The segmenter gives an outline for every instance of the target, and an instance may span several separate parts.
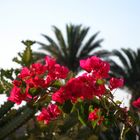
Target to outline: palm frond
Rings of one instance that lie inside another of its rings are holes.
[[[99,33],[98,31],[97,33],[93,34],[85,44],[82,48],[81,53],[84,53],[87,49],[90,45],[91,46],[92,43],[96,38]]]
[[[111,52],[107,50],[101,49],[103,50],[101,50],[94,52],[94,55],[105,59],[106,60],[108,60],[108,57],[111,56],[112,56],[112,52]],[[93,56],[93,54],[92,54],[88,56]]]
[[[55,55],[59,55],[60,53],[52,44],[52,46],[44,44],[45,43],[37,42],[40,46],[41,44],[41,47],[39,49],[50,53],[55,56]]]
[[[125,85],[123,86],[127,87],[132,93],[134,97],[135,95],[135,93],[140,93],[140,81],[139,83],[140,79],[140,53],[139,48],[137,51],[131,50],[133,49],[128,49],[122,48],[121,51],[114,50],[113,53],[114,55],[118,57],[120,62],[122,63],[122,65],[118,65],[117,62],[119,61],[113,61],[115,60],[111,59],[111,74],[116,76],[123,77],[124,77],[125,83]]]
[[[75,57],[79,51],[80,47],[81,48],[83,40],[84,40],[89,30],[89,27],[85,28],[81,28],[78,35],[77,40],[75,40],[75,46],[74,44],[75,48],[74,46],[73,48],[75,52],[74,55],[75,53]]]
[[[117,50],[113,50],[112,53],[116,56],[118,56],[120,60],[125,67],[126,69],[130,69],[130,67],[128,63],[128,62],[124,56],[121,52]]]
[[[34,62],[40,61],[38,62],[43,62],[46,55],[49,55],[47,53],[37,52],[33,52],[33,58]]]
[[[79,61],[80,59],[88,57],[89,55],[93,55],[94,54],[93,50],[101,46],[102,45],[100,45],[103,40],[98,40],[94,42],[94,41],[99,33],[100,32],[98,32],[90,37],[86,42],[84,45],[83,42],[87,35],[89,30],[89,27],[84,27],[81,25],[66,24],[66,41],[60,29],[55,26],[53,26],[54,32],[56,39],[56,41],[55,41],[50,37],[48,35],[44,35],[43,33],[43,37],[45,37],[48,42],[48,44],[43,43],[41,42],[37,42],[41,47],[40,49],[44,51],[45,54],[48,53],[54,57],[56,58],[57,62],[68,67],[68,68],[74,72],[77,72],[79,69]],[[42,54],[38,56],[41,58],[41,57]]]
[[[46,40],[52,45],[50,46],[54,48],[53,49],[57,51],[58,53],[62,53],[61,52],[60,48],[55,41],[48,36],[43,34],[42,35],[45,39],[46,37]],[[46,45],[49,46],[51,45]]]
[[[136,61],[134,60],[136,60],[134,51],[133,51],[130,49],[126,49],[122,48],[122,51],[125,53],[128,58],[130,62],[131,70],[134,71],[136,70]]]
[[[124,77],[124,78],[128,76],[124,68],[123,68],[114,61],[113,60],[109,60],[109,62],[111,66],[110,70],[111,68],[111,74],[116,77]]]
[[[86,56],[88,55],[86,54],[91,55],[90,53],[92,52],[93,55],[94,53],[92,51],[97,48],[101,46],[100,44],[103,42],[103,39],[101,39],[97,41],[93,44],[89,46],[83,50],[81,52],[80,56],[81,58]]]
[[[59,49],[60,47],[62,54],[63,52],[63,55],[67,56],[67,47],[64,39],[61,31],[60,32],[60,28],[59,30],[56,26],[53,26],[54,32],[59,44]]]

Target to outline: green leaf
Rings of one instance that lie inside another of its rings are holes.
[[[23,51],[22,61],[25,66],[29,66],[32,62],[32,51],[30,46],[27,46],[24,52]]]
[[[21,64],[22,66],[22,62],[16,57],[15,56],[12,60],[12,61],[18,63],[16,64]]]
[[[61,80],[55,80],[52,85],[53,87],[60,88],[63,84]]]
[[[114,102],[116,102],[116,104],[121,105],[122,103],[122,102],[118,100]]]
[[[41,93],[42,93],[42,89],[40,88],[36,88],[34,87],[29,89],[29,93],[33,96],[35,96]],[[25,93],[24,91],[23,93]]]
[[[79,122],[80,121],[83,126],[87,126],[85,121],[83,117],[83,114],[81,112],[81,108],[79,109],[77,109],[78,117]]]
[[[35,41],[27,40],[26,41],[22,41],[22,42],[25,46],[29,47],[36,43]]]
[[[97,82],[98,85],[102,85],[106,82],[102,79],[98,79]]]
[[[91,121],[92,127],[95,128],[97,124],[98,120],[93,120],[95,121]]]
[[[1,69],[0,71],[2,78],[4,76],[6,78],[11,80],[15,79],[12,77],[12,75],[14,71],[14,69],[12,68],[8,70]]]
[[[89,112],[92,112],[93,110],[93,105],[90,105],[89,108]]]

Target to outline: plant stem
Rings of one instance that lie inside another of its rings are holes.
[[[140,133],[129,123],[125,120],[130,116],[127,116],[129,115],[125,113],[125,115],[123,110],[121,109],[123,108],[119,108],[121,107],[115,103],[112,98],[108,97],[108,100],[109,98],[111,102],[117,107],[119,111],[121,111],[126,117],[125,116],[126,119],[124,120],[120,117],[117,118],[123,123],[123,124],[131,129],[136,135],[140,137]],[[123,139],[122,138],[122,140],[123,140]]]
[[[123,123],[123,125],[120,136],[120,140],[125,140],[125,125]]]

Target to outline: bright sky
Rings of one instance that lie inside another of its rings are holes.
[[[23,45],[21,43],[22,40],[30,39],[33,40],[44,41],[43,37],[41,37],[41,33],[46,34],[52,35],[52,30],[51,26],[54,25],[60,27],[64,32],[66,23],[80,24],[91,27],[90,34],[92,34],[98,31],[101,31],[98,39],[103,38],[106,40],[102,43],[103,47],[109,50],[116,48],[117,49],[123,47],[130,47],[134,50],[140,46],[140,27],[139,29],[140,21],[140,0],[68,0],[9,0],[1,0],[0,9],[0,45],[1,49],[0,54],[0,67],[7,68],[16,66],[11,60],[15,57],[18,52],[24,49]],[[36,50],[38,46],[34,46]]]
[[[0,66],[5,68],[10,67],[15,65],[11,60],[18,52],[24,49],[23,45],[20,43],[22,40],[29,39],[41,41],[44,40],[40,33],[52,35],[52,30],[51,26],[55,25],[59,27],[64,31],[66,22],[67,23],[82,24],[91,28],[89,35],[94,33],[97,31],[101,31],[101,32],[98,38],[104,38],[105,40],[102,44],[104,48],[109,49],[117,48],[126,47],[136,48],[140,46],[140,27],[139,29],[140,21],[140,0],[68,0],[23,0],[1,0],[0,9],[0,45],[1,49],[0,54]],[[35,46],[36,48],[39,46]]]

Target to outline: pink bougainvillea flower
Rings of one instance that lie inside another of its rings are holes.
[[[45,66],[47,67],[48,73],[46,80],[47,80],[46,83],[49,83],[54,80],[61,78],[61,79],[65,79],[67,76],[69,71],[67,67],[61,66],[60,65],[56,63],[56,59],[52,58],[48,56],[46,56],[45,59],[46,65]]]
[[[30,76],[30,71],[27,67],[23,67],[19,75],[17,76],[21,79],[23,79],[29,76]]]
[[[138,99],[132,102],[132,105],[136,108],[140,109],[140,96]]]
[[[46,87],[45,80],[42,78],[38,78],[40,77],[36,76],[33,78],[34,87],[35,87],[39,88],[37,87],[44,88]]]
[[[89,113],[88,119],[91,121],[97,120],[99,117],[98,118],[98,113],[99,109],[95,108],[92,112]]]
[[[68,81],[66,85],[61,88],[55,93],[52,95],[52,99],[57,102],[62,103],[66,101],[67,100],[72,100],[70,101],[75,102],[80,98],[84,100],[85,99],[93,99],[94,96],[100,96],[105,93],[105,89],[106,90],[104,85],[97,85],[96,83],[96,79],[95,79],[90,75],[84,74],[76,78],[72,78]]]
[[[14,86],[20,87],[22,83],[22,82],[18,80],[15,80],[12,82]]]
[[[45,64],[46,62],[45,66],[47,67],[47,70],[51,70],[54,66],[56,63],[56,59],[52,58],[48,56],[45,57]]]
[[[42,78],[40,78],[37,76],[33,77],[32,79],[32,77],[27,79],[25,82],[30,88],[36,87],[35,88],[41,87],[39,88],[45,88],[46,87],[45,80]]]
[[[122,87],[124,84],[124,79],[122,78],[116,78],[112,77],[110,80],[110,85],[109,86],[110,90],[112,90],[116,88]]]
[[[66,99],[67,101],[66,96],[67,96],[64,92],[65,88],[64,90],[64,87],[61,87],[60,89],[55,92],[52,96],[52,100],[61,104],[63,104],[65,101]],[[65,94],[65,95],[64,96],[64,94]]]
[[[56,104],[49,104],[49,107],[48,105],[47,109],[52,120],[57,118],[61,113],[61,111]]]
[[[108,78],[109,77],[109,73],[108,75],[110,68],[110,64],[108,62],[102,61],[101,62],[98,68],[96,68],[98,69],[93,71],[94,76],[98,79],[103,78]]]
[[[110,64],[108,62],[104,61],[99,58],[95,56],[94,56],[90,58],[91,60],[92,66],[91,64],[93,72],[93,73],[96,78],[108,78],[109,77],[108,73],[110,69]]]
[[[52,69],[48,71],[48,76],[51,77],[52,80],[63,79],[65,79],[67,76],[69,71],[68,68],[67,68],[63,66],[58,65],[60,64],[55,64],[53,68]]]
[[[51,120],[55,120],[61,113],[61,111],[58,107],[58,106],[54,104],[50,104],[47,108],[43,107],[41,113],[37,116],[37,120],[40,121],[44,121],[45,124],[48,124]]]
[[[83,83],[77,78],[73,78],[69,80],[66,85],[62,87],[52,95],[52,100],[62,104],[63,103],[67,100],[71,100],[73,102],[77,101],[78,98],[82,97],[84,92],[85,92],[84,87],[84,83]],[[86,92],[87,94],[87,91]]]
[[[9,100],[16,103],[17,104],[22,104],[20,103],[24,100],[26,95],[21,93],[21,89],[18,87],[14,86],[11,91],[10,93],[10,97],[9,95],[8,100]]]
[[[103,122],[104,118],[104,116],[101,116],[99,115],[100,109],[96,108],[91,112],[89,114],[88,119],[91,121],[97,121],[97,125],[99,125]]]
[[[60,79],[65,79],[66,78],[69,71],[67,67],[61,66],[59,64],[55,64],[54,70],[54,74],[56,78],[57,79],[62,78]]]
[[[107,78],[109,77],[108,73],[110,69],[110,64],[107,62],[103,61],[99,58],[95,56],[93,56],[84,60],[80,60],[80,64],[81,68],[82,68],[88,72],[92,72],[94,77],[99,78]]]
[[[91,59],[89,58],[88,58],[84,60],[80,60],[80,67],[87,71],[87,72],[91,72],[93,68],[92,67]]]
[[[98,71],[96,70],[100,69],[100,67],[102,60],[99,58],[95,56],[92,56],[92,57],[82,60],[80,60],[80,64],[81,68],[82,68],[88,72],[90,72],[94,70]]]
[[[47,69],[48,68],[40,63],[35,63],[31,65],[30,68],[30,69],[32,76],[36,75],[40,75],[45,73]]]
[[[79,98],[92,100],[94,96],[99,96],[99,97],[105,93],[106,89],[104,84],[97,84],[96,80],[93,76],[86,74],[84,74],[76,78],[72,78],[68,81],[66,85],[61,88],[52,95],[52,100],[56,101],[57,102],[62,103],[66,101],[67,100],[71,100],[72,102],[76,102]]]
[[[97,124],[98,125],[100,125],[104,120],[104,116],[101,116]]]
[[[104,84],[100,85],[96,84],[93,86],[93,90],[94,94],[92,95],[95,95],[99,97],[101,97],[106,91],[105,85]]]
[[[45,81],[45,85],[48,86],[49,86],[54,79],[51,75],[47,75]]]
[[[9,100],[19,105],[19,103],[20,105],[23,100],[28,102],[32,99],[36,99],[35,95],[33,98],[29,93],[29,88],[28,84],[26,88],[21,87],[23,88],[19,87],[18,87],[14,85],[10,93],[10,97],[9,95],[8,100]]]

